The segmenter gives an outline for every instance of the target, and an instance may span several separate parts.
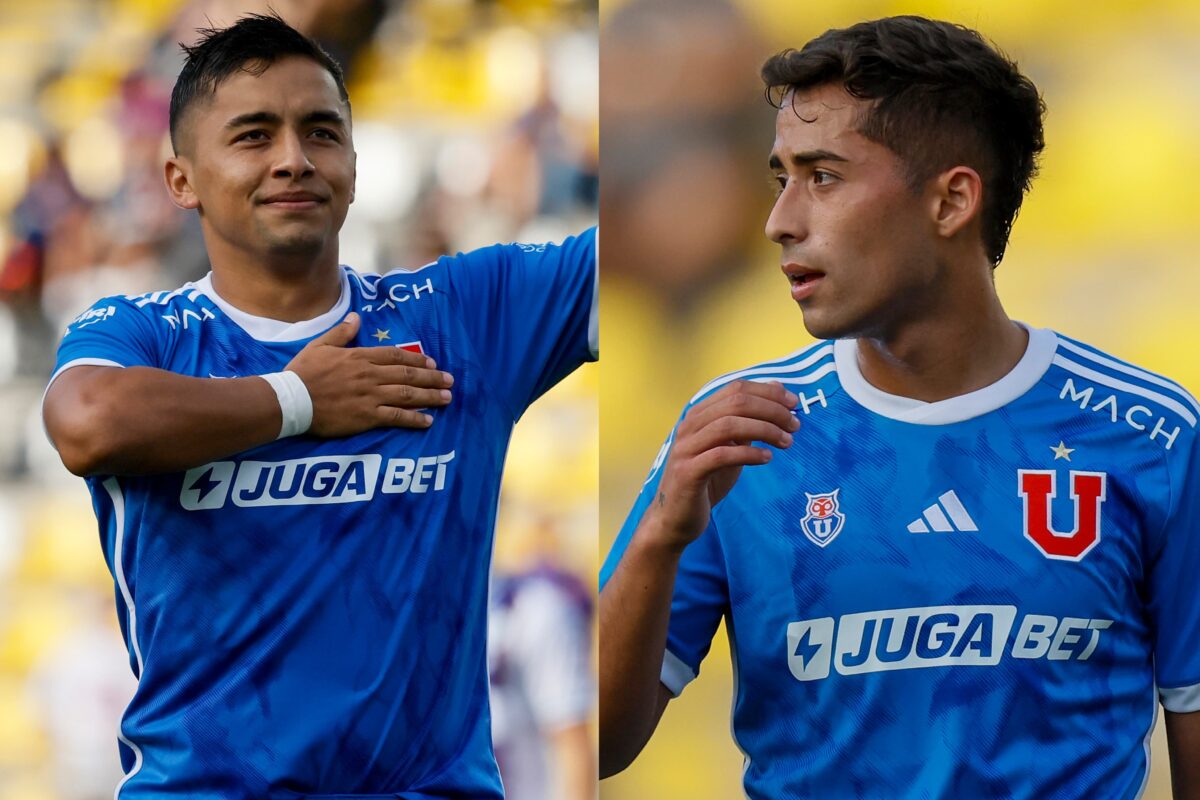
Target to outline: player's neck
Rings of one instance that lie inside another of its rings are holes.
[[[285,322],[296,322],[312,319],[330,310],[340,298],[342,281],[336,255],[302,259],[253,260],[242,257],[222,257],[210,250],[213,269],[212,283],[214,291],[226,302],[238,309],[252,315]]]
[[[947,313],[910,321],[885,337],[863,337],[858,339],[858,364],[863,377],[872,385],[883,392],[928,402],[934,402],[963,395],[991,385],[1010,372],[1024,355],[1028,342],[1028,332],[1007,317],[993,292],[976,304],[946,305]]]

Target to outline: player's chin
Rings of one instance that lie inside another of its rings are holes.
[[[820,340],[829,340],[845,338],[851,335],[855,327],[833,310],[824,307],[809,300],[798,302],[802,313],[804,327],[813,338]]]
[[[328,242],[328,233],[325,229],[317,230],[289,230],[275,231],[269,236],[268,249],[276,255],[290,255],[295,256],[319,253],[324,250]]]

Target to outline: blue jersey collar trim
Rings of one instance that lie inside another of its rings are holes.
[[[931,403],[883,392],[867,382],[858,368],[856,339],[837,340],[834,344],[834,355],[840,383],[850,397],[868,410],[885,417],[914,424],[939,425],[961,422],[996,410],[1022,396],[1040,380],[1049,368],[1057,349],[1058,337],[1052,330],[1035,328],[1019,323],[1029,331],[1029,341],[1025,354],[1011,371],[993,384],[967,394]]]

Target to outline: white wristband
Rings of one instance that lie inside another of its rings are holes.
[[[277,438],[283,438],[307,432],[312,424],[313,406],[308,390],[300,377],[295,372],[289,371],[260,375],[275,391],[282,414],[282,423],[281,430]]]

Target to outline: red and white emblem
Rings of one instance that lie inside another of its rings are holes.
[[[410,342],[397,344],[395,346],[404,350],[420,354],[424,354],[422,343],[419,340]]]
[[[1054,530],[1051,521],[1051,503],[1057,495],[1055,470],[1018,470],[1018,492],[1023,500],[1023,514],[1024,534],[1046,557],[1060,560],[1079,561],[1099,542],[1101,534],[1100,521],[1101,506],[1106,497],[1106,473],[1098,472],[1070,471],[1070,494],[1074,502],[1075,522],[1073,531],[1065,534]]]
[[[838,493],[840,488],[828,493],[816,494],[805,493],[807,498],[806,515],[801,521],[801,526],[808,538],[820,547],[825,547],[840,533],[845,521],[845,515],[839,511]]]

